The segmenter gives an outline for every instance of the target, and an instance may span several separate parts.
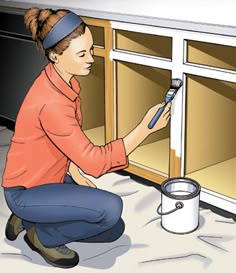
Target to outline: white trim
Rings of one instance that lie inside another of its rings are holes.
[[[219,80],[232,82],[236,82],[236,72],[232,71],[233,70],[228,70],[212,67],[201,65],[186,63],[188,64],[183,64],[182,68],[183,72],[183,73],[196,75],[199,76],[215,79]]]
[[[186,76],[187,75],[183,74],[183,84],[184,90],[183,88],[182,103],[182,116],[181,133],[181,176],[184,176],[185,174],[185,158],[186,152],[185,154],[186,146],[185,148],[186,132],[186,95],[187,91],[186,86],[187,86],[186,81]]]
[[[172,70],[173,74],[177,74],[174,71],[180,71],[178,77],[180,77],[180,74],[183,73],[206,77],[219,80],[232,82],[236,82],[236,71],[230,70],[214,67],[209,66],[190,63],[182,63],[186,58],[186,42],[180,37],[176,38],[176,36],[173,40],[173,44],[176,39],[183,42],[183,46],[178,46],[181,50],[178,59],[178,63],[173,55],[172,57],[172,61],[169,59],[148,55],[126,51],[120,50],[114,50],[110,52],[110,60],[118,60],[138,64],[159,68],[165,69]],[[175,47],[173,46],[173,53]],[[182,58],[182,61],[179,59]]]
[[[183,47],[184,53],[183,60],[183,64],[186,64],[187,62],[187,44],[188,46],[187,41],[185,38],[183,41]]]
[[[236,199],[231,198],[220,194],[212,191],[208,189],[204,188],[201,189],[200,200],[217,207],[232,213],[235,214],[236,214]]]
[[[184,31],[183,34],[183,38],[186,40],[197,41],[205,43],[210,43],[219,45],[230,46],[236,46],[236,37],[231,36],[215,35],[217,34],[202,33],[190,31]]]
[[[136,53],[118,50],[114,50],[110,52],[110,59],[113,60],[121,61],[138,64],[153,67],[170,70],[174,71],[173,72],[173,77],[181,77],[182,73],[195,75],[214,79],[219,80],[232,82],[236,82],[236,71],[229,70],[213,67],[208,66],[189,63],[180,63],[180,57],[182,57],[182,61],[185,58],[183,54],[179,54],[178,63],[173,55],[173,61],[168,59],[157,57]],[[184,50],[183,46],[182,52]]]
[[[219,44],[229,46],[236,46],[236,37],[234,36],[225,36],[221,34],[219,35],[217,34],[205,33],[194,31],[188,31],[176,29],[171,29],[163,27],[159,27],[144,25],[137,24],[131,23],[127,23],[111,21],[111,25],[113,29],[130,31],[142,33],[147,34],[158,35],[166,37],[180,37],[187,40],[199,41],[201,42]]]
[[[125,61],[126,62],[138,64],[147,66],[154,67],[171,70],[172,68],[172,64],[171,60],[147,55],[136,53],[118,50],[113,50],[110,54],[110,58],[113,60]]]
[[[170,143],[171,149],[175,149],[175,154],[178,158],[182,156],[181,148],[182,144],[181,138],[182,116],[182,99],[185,86],[183,86],[178,92],[172,103],[171,112],[171,132]],[[183,81],[183,74],[181,69],[183,62],[183,54],[184,56],[183,47],[183,39],[180,37],[174,37],[173,39],[172,52],[172,78],[179,78]]]
[[[158,35],[160,35],[166,37],[170,37],[174,35],[177,32],[181,33],[183,31],[178,30],[174,30],[166,28],[160,27],[150,26],[146,25],[142,25],[136,24],[126,23],[111,21],[111,25],[113,29],[118,30],[122,30],[141,33],[145,34]]]

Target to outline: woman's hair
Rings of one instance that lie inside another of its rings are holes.
[[[49,53],[52,51],[60,55],[68,48],[72,39],[84,34],[86,26],[87,26],[84,22],[68,35],[52,47],[45,50],[43,46],[43,41],[49,32],[58,21],[59,20],[68,13],[70,12],[69,10],[61,9],[56,10],[48,9],[31,8],[25,13],[24,20],[26,28],[30,30],[32,35],[32,39],[36,42],[36,46],[38,50],[42,52],[48,59],[50,61],[49,57]]]

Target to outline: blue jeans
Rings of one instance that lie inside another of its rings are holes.
[[[39,239],[44,246],[49,247],[54,247],[76,241],[87,242],[110,242],[116,240],[123,234],[125,226],[121,216],[123,206],[122,199],[118,196],[112,193],[100,189],[77,185],[70,176],[66,175],[64,183],[48,184],[27,189],[23,187],[4,188],[6,202],[11,211],[17,216],[23,220],[23,224],[26,230],[30,229],[34,225]]]

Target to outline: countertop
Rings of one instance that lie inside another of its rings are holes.
[[[50,0],[19,0],[17,1],[0,1],[0,6],[6,6],[20,8],[29,8],[35,6],[43,8],[66,8],[76,12],[78,15],[103,19],[157,26],[186,30],[227,35],[236,37],[236,19],[235,15],[236,9],[236,0],[197,0],[199,1],[191,0],[144,0],[104,0],[100,1],[96,0],[66,0],[68,1]]]

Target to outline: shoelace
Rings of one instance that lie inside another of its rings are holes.
[[[70,253],[70,249],[65,245],[60,245],[62,246],[58,246],[54,248],[59,252],[63,254],[69,254]]]
[[[24,228],[23,224],[19,224],[17,227],[17,232],[19,232],[19,233],[24,230]]]

